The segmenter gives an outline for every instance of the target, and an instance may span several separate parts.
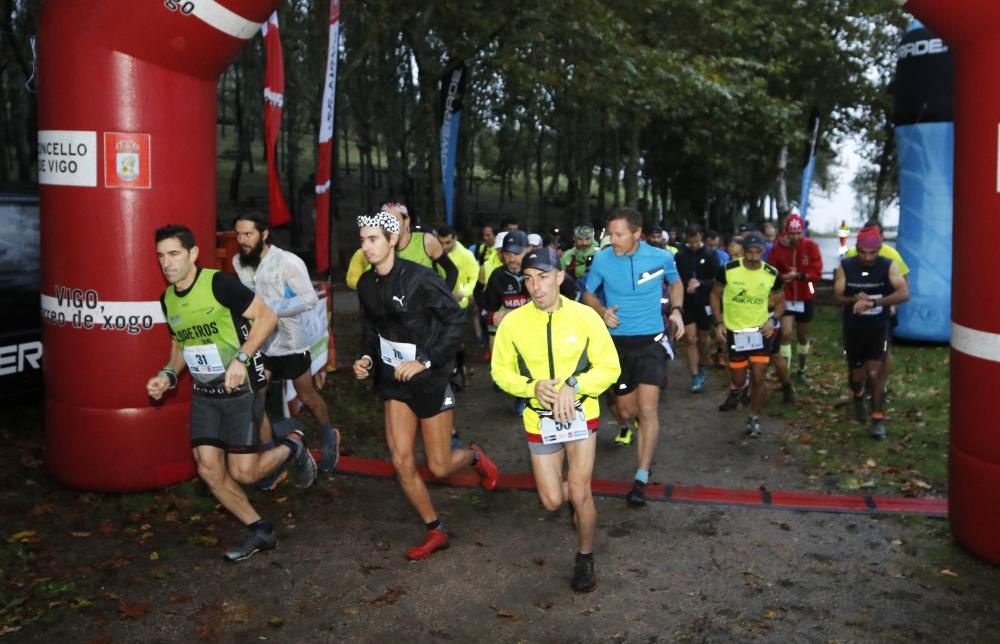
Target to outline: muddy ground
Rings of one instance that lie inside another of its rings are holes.
[[[657,502],[636,510],[618,498],[598,498],[597,591],[579,596],[569,589],[575,537],[567,511],[548,516],[532,492],[434,487],[432,494],[452,537],[452,547],[421,563],[406,562],[402,552],[422,537],[422,527],[394,481],[333,474],[306,492],[284,485],[277,493],[253,495],[261,513],[278,523],[280,548],[235,565],[221,561],[221,550],[241,536],[240,528],[189,485],[142,497],[87,494],[51,486],[38,463],[44,456],[25,428],[5,428],[6,450],[47,493],[24,504],[27,483],[6,477],[0,508],[4,537],[36,531],[3,560],[5,640],[13,642],[336,642],[823,642],[1000,641],[997,569],[974,559],[951,541],[946,520],[907,516],[817,513]],[[711,372],[709,393],[689,394],[682,363],[676,362],[660,409],[664,427],[653,477],[660,482],[732,487],[823,491],[829,483],[806,475],[781,446],[782,420],[766,415],[764,437],[753,442],[742,437],[743,414],[717,412],[725,388],[723,372]],[[491,390],[487,365],[473,352],[470,388],[460,395],[457,423],[463,438],[481,442],[505,472],[528,472],[528,455],[508,398]],[[634,450],[613,445],[614,427],[605,422],[599,435],[596,477],[628,481],[634,469]],[[352,296],[338,292],[338,347],[343,362],[353,353]],[[34,619],[13,620],[19,595],[37,606]],[[368,436],[355,453],[371,457],[383,450]],[[349,386],[344,368],[326,386]],[[337,418],[345,424],[345,451],[351,451],[350,418]],[[44,588],[51,594],[50,606],[38,600]]]

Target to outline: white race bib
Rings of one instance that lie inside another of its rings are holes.
[[[786,301],[785,306],[785,313],[805,313],[805,301]]]
[[[543,444],[553,444],[569,442],[588,438],[590,434],[587,424],[582,412],[578,412],[575,418],[571,421],[567,423],[558,422],[551,417],[542,417],[540,420],[540,428]]]
[[[882,314],[883,310],[883,306],[874,306],[870,309],[865,311],[860,315],[871,316],[878,315]],[[884,296],[881,294],[869,294],[869,298],[876,301],[881,299]]]
[[[185,346],[183,350],[183,356],[189,370],[194,375],[211,376],[225,373],[225,368],[218,350],[215,344],[206,344],[208,345]]]
[[[743,331],[734,331],[734,339],[733,350],[737,352],[745,352],[763,349],[763,334],[758,330],[745,330]]]
[[[403,362],[416,360],[416,345],[409,343],[393,342],[379,336],[381,357],[382,361],[386,364],[393,367],[397,367]]]
[[[664,348],[667,354],[668,359],[673,360],[675,356],[668,334],[665,332],[661,334],[661,335],[658,341],[660,345]]]

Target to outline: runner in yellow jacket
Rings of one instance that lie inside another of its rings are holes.
[[[543,247],[529,251],[522,261],[522,271],[531,302],[507,313],[498,327],[491,363],[493,379],[500,388],[515,396],[528,399],[523,419],[537,489],[544,507],[551,512],[557,510],[569,499],[575,513],[579,546],[574,566],[573,589],[579,592],[590,592],[597,586],[592,552],[597,515],[591,492],[591,482],[596,450],[596,433],[600,414],[598,397],[617,380],[620,374],[618,355],[606,325],[593,309],[560,295],[559,287],[565,277],[556,254],[551,248]],[[563,455],[569,463],[565,488],[563,481]]]

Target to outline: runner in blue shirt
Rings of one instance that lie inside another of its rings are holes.
[[[601,315],[609,329],[618,353],[622,371],[619,381],[611,387],[616,403],[616,413],[625,426],[616,441],[624,446],[631,442],[632,420],[638,417],[637,468],[634,485],[626,497],[630,505],[644,505],[645,490],[660,430],[657,412],[660,390],[667,385],[667,361],[672,354],[661,311],[662,283],[670,284],[670,320],[676,340],[684,335],[684,326],[682,317],[684,290],[671,253],[640,241],[642,221],[639,213],[631,208],[619,208],[612,212],[608,225],[612,247],[601,250],[594,258],[587,280],[584,301]],[[603,286],[606,305],[594,294]]]

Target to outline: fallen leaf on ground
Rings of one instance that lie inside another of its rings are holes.
[[[70,531],[70,535],[74,537],[82,538],[91,536],[92,533],[87,531]]]
[[[958,573],[955,572],[947,568],[940,570],[940,574],[944,576],[955,577],[959,577]]]
[[[523,617],[505,609],[497,607],[492,607],[498,617],[514,622],[518,622],[523,620]]]
[[[7,543],[14,543],[31,544],[40,542],[42,539],[41,535],[36,530],[23,530],[10,535],[7,539]]]
[[[192,544],[209,546],[214,546],[218,544],[218,538],[210,535],[194,535],[187,540]]]
[[[268,624],[273,627],[279,627],[283,626],[286,622],[285,618],[275,616],[268,619]]]
[[[380,607],[397,603],[405,591],[398,587],[388,587],[384,593],[380,596],[370,600],[364,600],[368,603]]]
[[[124,601],[120,601],[118,610],[120,615],[124,618],[136,619],[145,616],[148,611],[148,606],[143,604],[129,604]]]
[[[223,619],[224,622],[235,623],[248,623],[250,610],[247,604],[226,601],[222,603]]]
[[[129,564],[132,562],[129,558],[122,556],[116,556],[98,563],[94,566],[99,569],[118,568]]]

